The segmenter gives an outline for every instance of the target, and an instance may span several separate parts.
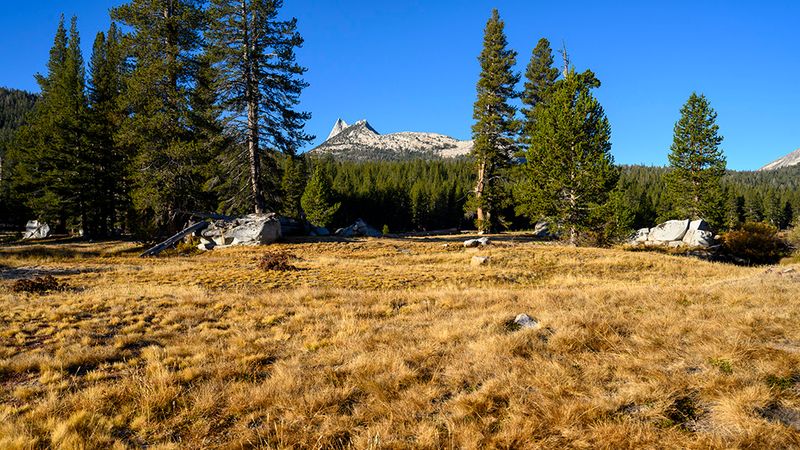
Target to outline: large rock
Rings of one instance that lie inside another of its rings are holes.
[[[34,239],[45,238],[49,236],[51,231],[50,226],[46,223],[40,222],[37,220],[32,220],[27,222],[26,226],[26,230],[23,235],[23,239]]]
[[[687,220],[671,220],[658,225],[650,230],[648,240],[652,241],[661,242],[679,241],[682,240],[689,228],[690,222],[687,218]]]
[[[250,214],[246,216],[229,220],[217,220],[200,232],[201,243],[205,249],[210,249],[216,246],[245,245],[256,245],[273,243],[282,237],[281,226],[277,215],[272,213],[264,214]]]
[[[550,237],[550,229],[549,231],[550,226],[548,222],[543,221],[535,224],[533,232],[534,237],[538,238],[542,238],[542,239]]]
[[[704,230],[689,230],[682,240],[687,245],[691,247],[708,247],[712,246],[716,243],[713,232]]]
[[[650,229],[644,228],[637,231],[630,239],[629,243],[633,245],[655,246],[664,246],[676,248],[685,246],[690,247],[709,247],[715,245],[715,239],[708,223],[702,219],[692,221],[688,220],[673,220],[660,224],[655,227]]]
[[[377,230],[368,225],[366,222],[359,218],[351,225],[347,227],[338,229],[335,233],[337,236],[346,237],[366,236],[369,237],[379,237],[383,235]]]
[[[633,236],[632,235],[631,242],[634,243],[642,243],[647,241],[649,237],[650,229],[648,228],[643,228],[638,230],[637,230]]]
[[[231,245],[251,245],[268,244],[277,241],[281,236],[281,229],[280,224],[276,214],[251,214],[243,218],[237,219],[238,225],[231,229],[226,235],[233,238]]]

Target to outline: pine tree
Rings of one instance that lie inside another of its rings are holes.
[[[411,219],[412,223],[416,229],[421,230],[426,229],[431,216],[430,205],[430,198],[422,180],[418,180],[413,183],[409,192],[411,211]]]
[[[306,170],[305,158],[291,155],[287,155],[284,159],[283,175],[281,182],[281,186],[283,194],[283,201],[282,212],[285,216],[302,219],[302,210],[301,199],[305,190],[307,175]]]
[[[485,27],[483,49],[478,59],[481,67],[473,116],[476,122],[472,128],[474,144],[471,154],[476,164],[477,174],[476,184],[468,205],[468,209],[476,211],[477,218],[476,222],[479,232],[489,232],[496,228],[500,218],[497,213],[503,200],[502,178],[510,157],[516,150],[515,138],[520,124],[515,118],[516,109],[510,101],[518,96],[515,87],[519,80],[519,75],[513,72],[517,53],[509,48],[504,31],[504,24],[495,8]]]
[[[317,166],[307,184],[301,199],[301,204],[307,219],[311,224],[320,227],[325,227],[330,224],[334,216],[340,207],[342,203],[333,203],[332,180],[323,166]]]
[[[559,75],[559,70],[553,66],[554,61],[549,41],[545,38],[541,38],[532,52],[531,58],[525,73],[525,80],[524,89],[521,95],[522,103],[526,106],[523,110],[526,120],[526,124],[532,123],[533,117],[533,111],[537,105],[541,103],[549,91],[553,86]]]
[[[785,229],[790,227],[794,223],[795,219],[794,214],[794,210],[790,201],[786,201],[783,208],[782,218],[781,229]]]
[[[14,145],[19,129],[24,125],[38,98],[36,95],[19,90],[0,88],[0,218],[0,222],[6,225],[21,225],[31,217],[31,213],[25,204],[25,194],[15,189],[14,174],[17,163],[14,159]]]
[[[76,18],[72,18],[70,30],[68,35],[61,17],[47,67],[47,75],[36,75],[42,91],[41,97],[30,117],[29,124],[21,129],[14,150],[14,159],[19,162],[15,170],[15,189],[28,195],[28,205],[40,219],[57,222],[56,229],[61,232],[67,231],[67,226],[90,228],[90,213],[94,199],[90,188],[94,178],[94,162],[88,147],[87,130],[87,101],[85,93],[85,72]]]
[[[703,218],[716,225],[721,225],[724,214],[724,201],[720,182],[726,168],[726,162],[722,151],[719,147],[723,139],[718,133],[717,116],[705,96],[692,93],[685,105],[681,108],[681,117],[674,127],[674,137],[669,160],[671,169],[667,176],[667,188],[678,216],[696,219]]]
[[[732,192],[728,192],[727,197],[726,205],[725,228],[729,230],[733,230],[738,229],[743,222],[745,217],[745,202],[744,197],[739,196]]]
[[[518,196],[518,213],[527,216],[533,221],[546,217],[553,219],[558,226],[567,230],[570,243],[576,245],[579,231],[590,227],[596,220],[592,212],[606,203],[609,193],[615,186],[619,176],[610,153],[610,127],[602,106],[591,93],[591,89],[599,87],[600,83],[590,70],[579,74],[570,68],[561,80],[557,81],[543,103],[534,108],[533,122],[525,139],[529,144],[524,168],[525,178]]]
[[[129,112],[120,132],[121,143],[135,152],[131,166],[132,200],[146,227],[166,227],[166,231],[172,231],[182,225],[180,218],[185,211],[206,210],[214,207],[207,192],[210,169],[213,160],[203,139],[208,135],[198,131],[192,107],[193,91],[203,84],[198,82],[205,17],[201,0],[133,0],[112,10],[112,18],[132,30],[124,38],[126,55],[132,58],[134,65],[126,81],[124,100]]]
[[[129,202],[127,173],[128,153],[120,144],[117,138],[118,130],[125,118],[125,110],[121,100],[124,88],[124,77],[128,71],[122,46],[122,34],[113,22],[107,33],[99,32],[96,36],[90,61],[88,96],[90,111],[90,122],[89,129],[92,151],[97,169],[95,174],[94,191],[95,198],[96,234],[107,235],[116,225],[121,213],[127,210]]]
[[[211,20],[208,36],[213,54],[222,74],[221,86],[223,103],[230,126],[247,149],[252,208],[257,214],[266,210],[264,178],[279,179],[275,169],[266,174],[262,173],[263,153],[268,150],[293,155],[305,143],[313,138],[302,131],[310,115],[296,110],[301,92],[307,85],[301,77],[306,70],[295,62],[295,49],[302,45],[303,40],[296,30],[296,19],[278,20],[278,14],[282,4],[282,0],[212,0],[209,12]]]

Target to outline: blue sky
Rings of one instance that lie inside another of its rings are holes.
[[[302,107],[314,115],[307,128],[321,143],[338,117],[351,123],[365,117],[379,132],[428,131],[469,139],[483,28],[492,8],[497,7],[505,22],[510,45],[519,52],[519,67],[522,71],[538,38],[547,37],[558,48],[564,41],[578,70],[592,68],[604,85],[596,92],[612,124],[612,151],[618,163],[665,165],[677,112],[693,90],[706,94],[717,113],[730,169],[754,169],[800,146],[800,38],[796,32],[800,1],[775,1],[571,2],[517,1],[350,1],[346,2],[285,0],[284,14],[298,17],[300,30],[306,42],[297,59],[310,70],[305,78],[311,85],[304,93]],[[45,0],[29,2],[0,1],[0,85],[35,90],[33,75],[44,68],[59,14],[77,15],[86,59],[95,33],[108,27],[108,8],[123,2],[116,0]]]

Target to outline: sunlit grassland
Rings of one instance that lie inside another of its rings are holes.
[[[464,250],[457,237],[281,243],[270,246],[219,250],[190,257],[136,258],[136,247],[128,243],[30,245],[0,249],[0,448],[120,448],[150,446],[157,448],[423,448],[548,447],[621,448],[800,447],[800,273],[742,267],[661,254],[531,243],[509,236],[482,250]],[[9,292],[15,278],[49,273],[72,286],[69,290],[44,295]],[[296,272],[261,271],[257,262],[264,253],[281,250],[296,254]],[[507,324],[519,312],[537,318],[539,328],[517,330]],[[490,255],[490,264],[473,268],[469,260],[475,255]]]

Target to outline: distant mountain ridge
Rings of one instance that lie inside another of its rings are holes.
[[[800,148],[766,165],[759,169],[759,171],[765,171],[774,170],[786,167],[793,166],[800,164]]]
[[[352,160],[397,160],[450,158],[466,155],[472,150],[473,141],[461,141],[451,137],[436,133],[414,132],[401,132],[382,135],[375,130],[366,120],[361,120],[349,126],[343,119],[337,119],[326,141],[308,152],[312,154],[319,155],[330,155],[337,159]]]

